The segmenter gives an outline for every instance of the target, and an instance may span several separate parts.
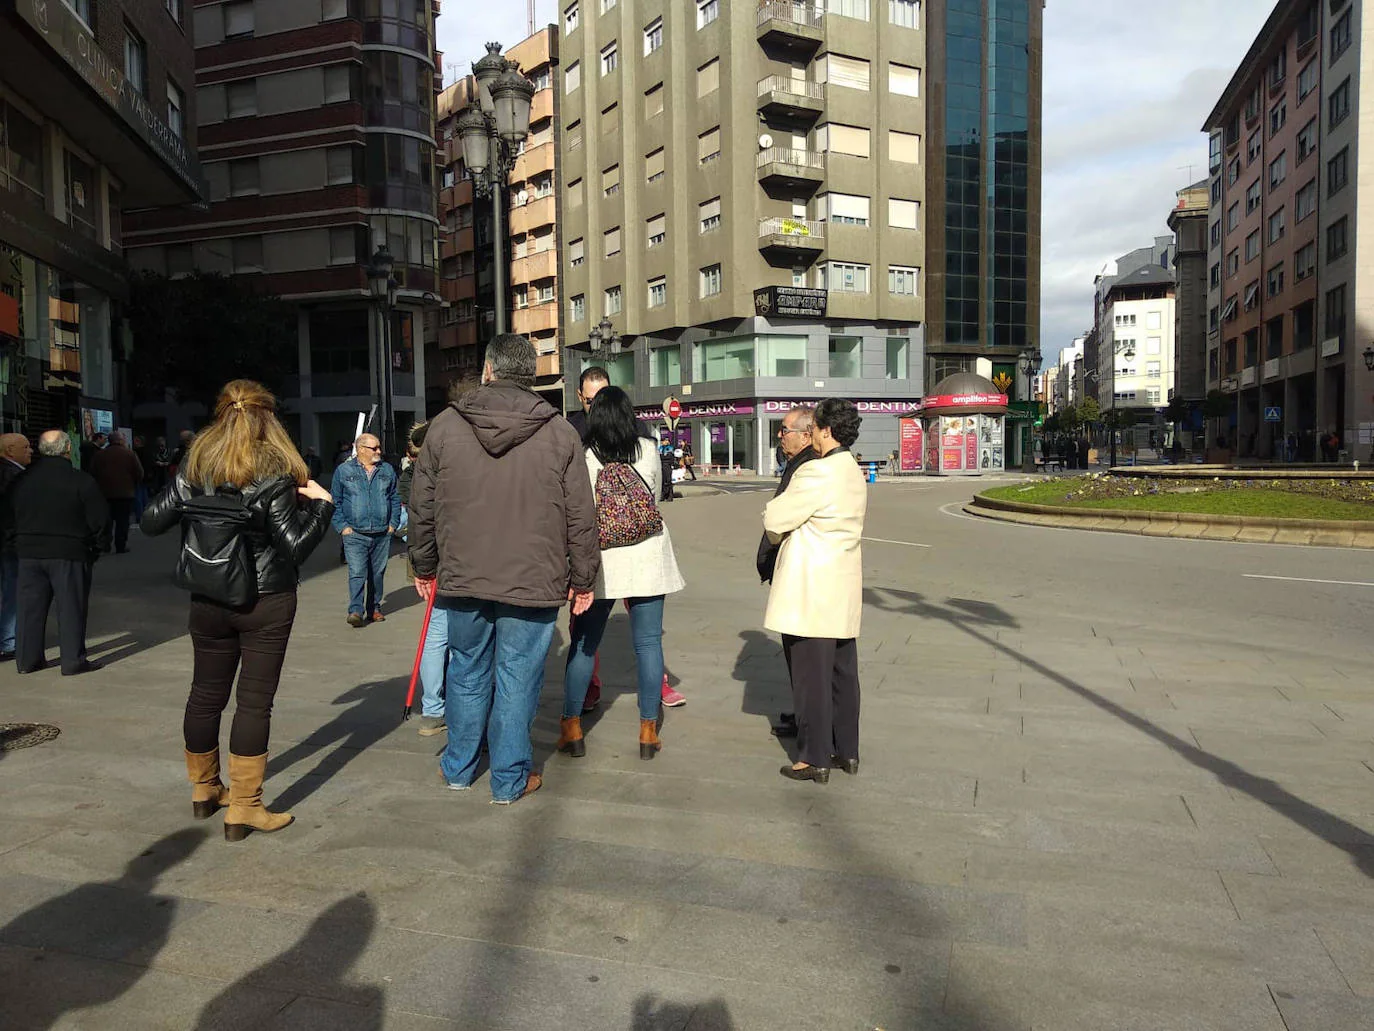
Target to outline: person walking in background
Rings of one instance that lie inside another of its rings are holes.
[[[813,419],[812,408],[798,405],[793,407],[784,417],[778,432],[779,447],[786,459],[780,484],[775,492],[775,498],[785,492],[799,468],[818,456],[812,447],[811,434]],[[756,557],[756,567],[762,583],[771,583],[774,576],[780,544],[770,539],[766,530],[761,538]],[[782,712],[777,723],[772,726],[772,733],[779,738],[794,737],[798,734],[795,712]]]
[[[33,450],[27,438],[22,433],[0,434],[0,662],[13,660],[15,656],[18,603],[17,593],[18,577],[18,561],[14,546],[10,514],[6,502],[11,488],[32,462]]]
[[[94,476],[109,507],[114,548],[119,555],[128,552],[129,530],[138,491],[144,477],[144,468],[134,451],[127,447],[122,432],[110,434],[108,445],[96,454],[90,472]]]
[[[659,731],[662,710],[660,690],[664,671],[662,632],[665,595],[684,589],[668,531],[654,504],[661,474],[655,441],[640,435],[631,400],[622,389],[610,385],[599,392],[589,410],[585,466],[596,499],[602,562],[591,607],[574,621],[565,670],[564,703],[557,748],[578,757],[586,755],[580,718],[598,647],[616,600],[624,600],[629,610],[637,665],[640,758],[651,759],[661,747]]]
[[[448,625],[447,602],[436,597],[434,609],[423,642],[419,674],[422,687],[421,717],[418,729],[419,736],[432,736],[446,732],[445,705],[445,680],[448,662]],[[420,423],[413,426],[409,434],[407,451],[398,483],[398,491],[408,523],[412,492],[415,463],[418,459],[428,428],[428,423]],[[408,577],[413,581],[417,578],[407,552]]]
[[[78,453],[81,471],[90,472],[95,456],[107,446],[108,437],[104,432],[93,434],[90,438],[82,440]]]
[[[382,461],[380,440],[372,434],[363,434],[355,443],[356,456],[343,464],[336,470],[331,484],[335,507],[332,526],[342,535],[345,557],[348,565],[350,594],[347,622],[356,629],[383,620],[384,579],[390,552],[391,536],[401,524],[401,502],[397,492],[397,476],[392,466]]]
[[[695,462],[693,450],[690,443],[684,443],[682,450],[683,454],[682,462],[682,466],[686,474],[690,477],[694,483],[697,479],[694,468]]]
[[[449,665],[446,681],[447,744],[439,766],[449,788],[466,791],[475,778],[484,730],[489,745],[492,802],[507,805],[537,790],[543,779],[533,768],[530,735],[559,609],[569,599],[579,617],[591,604],[600,563],[595,506],[577,431],[532,389],[537,361],[535,349],[524,337],[505,333],[487,346],[481,386],[464,394],[431,420],[415,470],[411,496],[410,555],[422,599],[437,593],[448,621]]]
[[[152,487],[152,496],[156,496],[164,491],[171,482],[171,476],[172,454],[168,449],[165,437],[160,436],[156,438],[153,450],[155,455],[152,465],[153,472]]]
[[[253,831],[275,832],[294,821],[290,814],[269,812],[262,803],[270,730],[270,715],[296,613],[299,569],[327,532],[333,507],[329,493],[309,477],[307,467],[277,418],[275,397],[257,382],[237,380],[225,385],[215,407],[215,422],[195,439],[172,487],[151,503],[140,526],[145,534],[157,535],[182,526],[183,538],[176,579],[191,592],[189,626],[194,655],[192,682],[183,722],[185,756],[195,818],[209,818],[225,805],[225,839],[238,842]],[[220,778],[220,725],[238,670],[237,703],[229,738],[229,786],[226,792]],[[213,538],[223,547],[212,559],[195,546]],[[238,523],[226,533],[212,522],[217,511],[222,523]]]
[[[17,593],[19,607],[16,640],[16,667],[24,675],[45,667],[45,637],[49,609],[56,603],[62,671],[66,677],[101,669],[100,664],[88,660],[85,641],[92,569],[99,555],[108,549],[109,509],[94,478],[72,466],[72,439],[62,430],[48,430],[39,437],[39,456],[25,473],[14,481],[5,499],[5,523],[18,560]]]
[[[798,762],[780,768],[783,777],[827,783],[832,765],[852,774],[858,773],[859,689],[857,642],[862,604],[862,569],[861,542],[867,499],[864,475],[848,449],[858,438],[861,419],[854,404],[846,399],[826,399],[814,409],[811,442],[817,457],[798,468],[787,490],[773,499],[764,510],[764,528],[770,540],[780,545],[765,618],[765,628],[781,634],[791,679],[798,726]]]

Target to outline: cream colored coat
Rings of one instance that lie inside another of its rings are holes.
[[[765,628],[786,635],[844,640],[859,637],[863,592],[861,545],[868,490],[862,471],[850,452],[838,451],[806,463],[796,472],[785,491],[766,506],[763,526],[773,542],[783,538],[765,616]]]

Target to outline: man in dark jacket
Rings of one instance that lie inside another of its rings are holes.
[[[101,668],[86,658],[85,636],[92,568],[97,555],[108,547],[109,509],[93,477],[71,466],[71,439],[61,430],[49,430],[39,438],[39,456],[26,473],[15,482],[5,500],[7,525],[18,557],[19,618],[16,642],[17,672],[31,673],[45,666],[44,646],[48,610],[56,599],[63,675],[75,675]]]
[[[16,622],[18,609],[17,594],[18,563],[13,540],[7,506],[0,500],[0,661],[11,661],[15,655]],[[28,439],[20,433],[0,435],[0,499],[5,499],[18,478],[32,462],[33,451]]]
[[[774,496],[783,494],[798,468],[817,457],[811,446],[810,434],[813,422],[812,409],[804,406],[794,406],[784,418],[778,434],[779,448],[785,459],[780,483]],[[761,537],[756,560],[756,568],[763,583],[771,583],[774,573],[781,542],[772,545],[766,533]],[[784,712],[772,729],[777,737],[793,737],[797,735],[795,713]]]
[[[401,525],[401,503],[397,490],[397,477],[393,467],[382,460],[380,440],[372,434],[363,434],[355,444],[356,456],[336,469],[331,485],[335,506],[333,526],[343,537],[345,556],[348,565],[350,597],[347,622],[356,628],[385,619],[381,610],[384,593],[384,577],[389,558],[392,535]]]
[[[144,468],[136,453],[127,446],[122,432],[110,434],[108,445],[95,454],[89,471],[96,481],[108,505],[115,551],[120,554],[127,552],[130,522],[133,515],[136,496],[144,477]]]
[[[410,557],[421,597],[437,592],[434,618],[448,620],[450,657],[446,683],[448,741],[439,766],[448,785],[457,791],[469,788],[475,776],[484,729],[489,744],[492,800],[506,805],[538,789],[542,777],[532,770],[531,726],[542,687],[544,667],[560,607],[571,599],[575,614],[590,607],[600,562],[595,504],[581,441],[567,421],[530,389],[536,373],[536,351],[521,335],[502,335],[488,344],[481,388],[468,392],[431,420],[414,473],[410,506]]]

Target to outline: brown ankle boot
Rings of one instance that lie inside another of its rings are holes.
[[[185,756],[188,778],[193,786],[193,816],[197,819],[206,819],[216,814],[220,808],[229,805],[229,794],[220,777],[219,752],[217,748],[205,753],[192,753],[186,749]]]
[[[560,718],[560,736],[556,745],[558,751],[566,752],[573,757],[584,757],[586,752],[580,716]]]
[[[263,806],[261,798],[268,757],[266,753],[253,757],[239,756],[231,753],[229,757],[230,789],[230,802],[225,817],[225,839],[232,842],[240,841],[253,831],[271,832],[281,829],[293,822],[294,817],[287,813],[272,813]]]
[[[657,751],[661,750],[662,744],[658,734],[657,719],[641,719],[639,739],[641,760],[651,760]]]

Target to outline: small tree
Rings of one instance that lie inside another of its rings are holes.
[[[1094,398],[1086,398],[1079,407],[1079,415],[1081,423],[1091,426],[1100,423],[1102,419],[1101,409],[1098,401]]]
[[[1220,435],[1218,421],[1228,416],[1234,411],[1235,403],[1231,397],[1218,390],[1212,390],[1208,394],[1203,404],[1203,414],[1207,422],[1206,439],[1209,446],[1216,442]]]

